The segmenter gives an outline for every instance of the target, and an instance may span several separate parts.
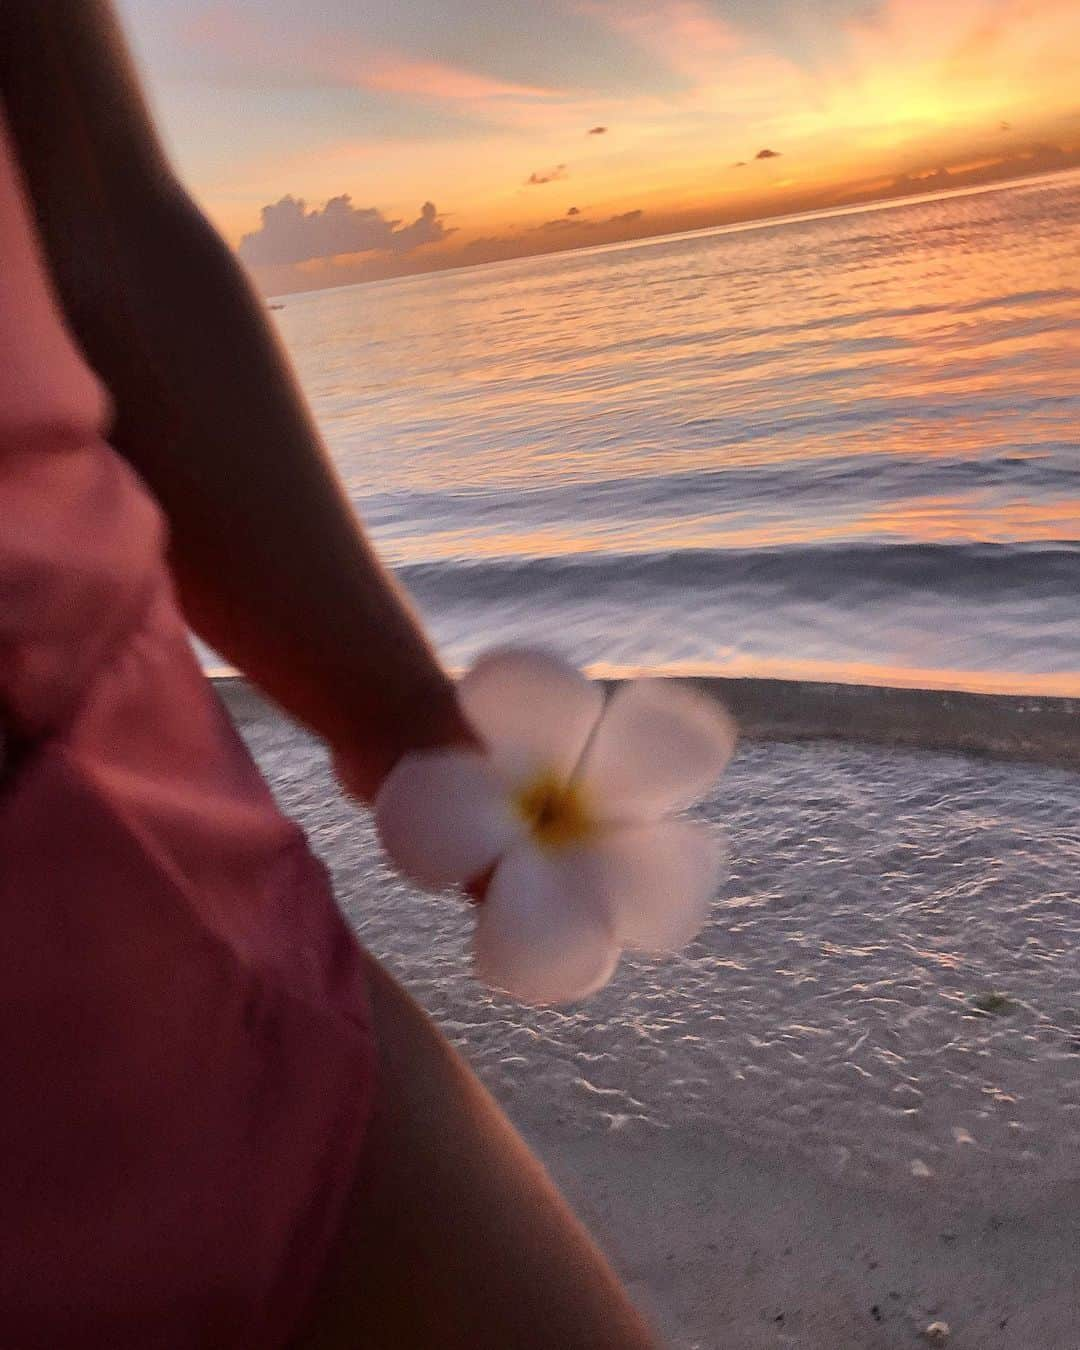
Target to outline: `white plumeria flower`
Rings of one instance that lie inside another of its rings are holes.
[[[624,947],[658,951],[680,948],[700,930],[716,887],[720,858],[719,840],[711,826],[672,816],[702,796],[730,760],[736,737],[734,723],[715,703],[666,678],[626,682],[605,702],[603,689],[566,663],[544,652],[509,648],[484,656],[458,686],[461,703],[487,751],[451,750],[407,754],[390,773],[375,799],[376,822],[385,849],[400,871],[430,890],[470,882],[493,870],[473,939],[477,974],[487,983],[530,1003],[557,1003],[584,997],[609,981]]]

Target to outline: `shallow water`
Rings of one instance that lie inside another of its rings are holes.
[[[557,1121],[572,1135],[653,1136],[656,1131],[689,1128],[753,1144],[772,1143],[841,1180],[962,1199],[993,1195],[996,1205],[1031,1205],[1077,1174],[1080,1155],[1080,779],[1064,771],[945,755],[819,744],[744,746],[704,813],[727,831],[733,861],[707,929],[684,954],[661,961],[626,958],[613,984],[580,1008],[534,1011],[486,994],[468,974],[469,913],[456,901],[422,897],[388,875],[379,863],[371,825],[337,798],[316,746],[278,717],[246,722],[245,731],[281,799],[331,866],[339,895],[364,942],[406,982],[520,1123]]]
[[[599,670],[649,669],[1066,694],[1080,693],[1080,295],[1080,173],[1008,188],[752,228],[719,231],[289,297],[274,315],[353,500],[418,602],[451,665],[494,643],[538,639]]]

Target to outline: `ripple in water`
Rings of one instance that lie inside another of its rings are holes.
[[[504,641],[546,641],[580,665],[767,676],[866,682],[971,689],[1074,695],[1080,688],[1078,411],[1080,172],[990,191],[550,256],[292,297],[275,318],[348,490],[386,561],[400,571],[448,664],[465,668],[481,650]]]

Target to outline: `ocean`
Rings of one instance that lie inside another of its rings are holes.
[[[285,297],[273,315],[353,503],[385,558],[412,594],[448,666],[461,669],[482,649],[508,642],[540,642],[603,675],[644,671],[1067,696],[1080,691],[1080,172],[1000,188],[738,226]]]
[[[729,771],[698,812],[727,835],[730,864],[704,932],[683,951],[660,960],[628,953],[610,987],[573,1009],[519,1009],[469,978],[470,910],[454,899],[421,896],[385,868],[370,820],[337,795],[322,747],[234,680],[220,690],[280,800],[332,870],[336,894],[364,943],[419,999],[543,1155],[573,1180],[575,1149],[603,1140],[587,1194],[633,1196],[646,1158],[659,1158],[645,1222],[626,1227],[627,1252],[656,1227],[667,1250],[652,1287],[667,1290],[675,1226],[758,1258],[746,1212],[805,1215],[780,1179],[759,1207],[703,1200],[738,1148],[752,1151],[755,1178],[789,1167],[861,1189],[851,1213],[888,1215],[882,1196],[899,1195],[917,1241],[896,1225],[901,1256],[882,1265],[861,1315],[892,1306],[917,1246],[936,1291],[952,1241],[964,1269],[1005,1268],[985,1234],[1022,1222],[1048,1254],[1075,1247],[1075,1204],[1061,1234],[1041,1210],[1072,1195],[1080,1146],[1079,804],[1075,773],[1052,765],[1055,736],[1078,761],[1075,696],[1080,695],[1080,288],[1080,173],[994,190],[649,241],[286,298],[274,315],[357,511],[422,611],[448,665],[457,668],[494,643],[542,641],[603,675],[648,670],[721,678],[746,733],[747,688],[791,712],[797,735],[745,740]],[[1039,763],[1003,763],[925,748],[988,749],[1033,715],[1048,717]],[[821,1233],[785,1223],[780,1249],[803,1262]],[[689,1326],[716,1276],[708,1255],[687,1298]],[[971,1316],[947,1289],[921,1318]],[[685,1175],[693,1179],[684,1213],[663,1209]],[[843,1226],[843,1270],[867,1255]],[[841,746],[817,737],[853,729]]]

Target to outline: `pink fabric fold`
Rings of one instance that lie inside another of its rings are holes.
[[[195,661],[164,563],[164,522],[141,482],[101,439],[108,403],[57,316],[0,118],[0,725],[13,752],[0,772],[0,1337],[20,1350],[177,1350],[283,1346],[312,1293],[354,1177],[375,1087],[376,1060],[360,954],[301,832],[283,816]]]

